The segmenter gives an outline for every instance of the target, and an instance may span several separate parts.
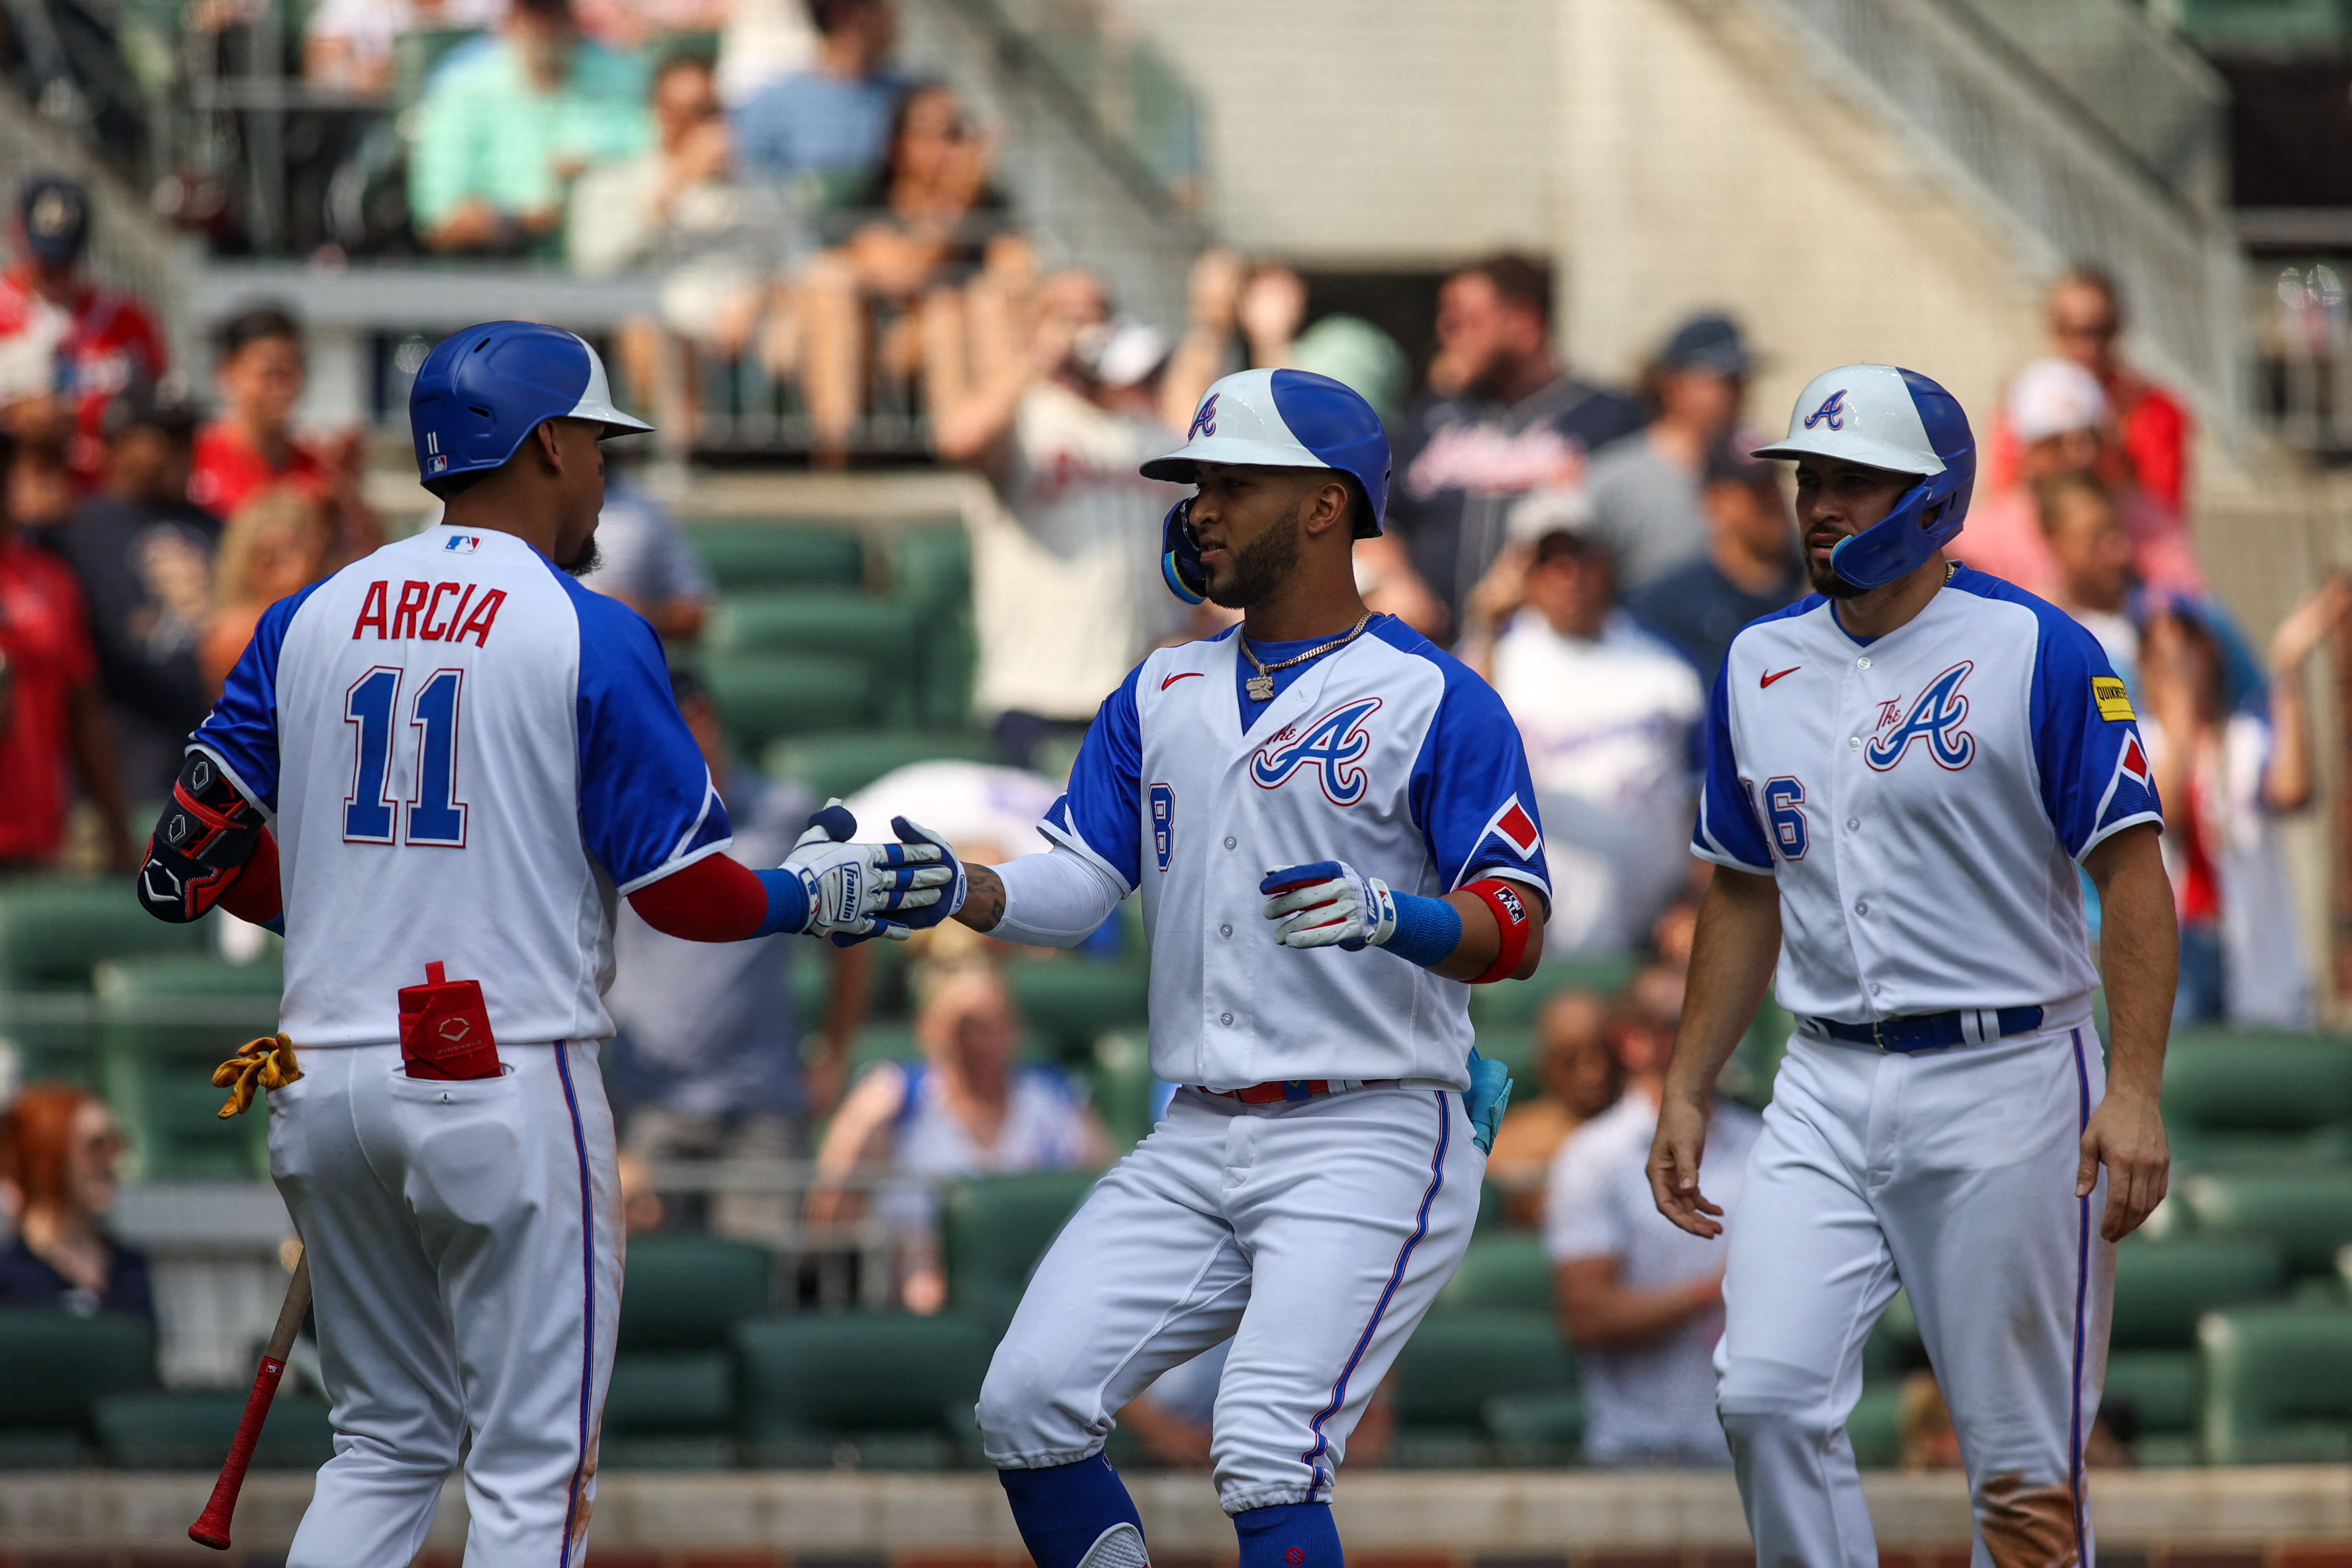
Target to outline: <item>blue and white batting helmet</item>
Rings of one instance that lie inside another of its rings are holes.
[[[651,426],[614,407],[605,369],[593,347],[574,333],[541,324],[509,321],[479,324],[455,333],[435,347],[419,371],[409,396],[412,434],[421,479],[426,481],[499,468],[509,460],[533,429],[549,418],[572,417],[600,423],[603,437],[651,430]]]
[[[1795,402],[1786,438],[1752,453],[1761,458],[1834,458],[1919,478],[1885,519],[1837,544],[1831,563],[1838,577],[1862,590],[1883,586],[1915,570],[1959,532],[1970,500],[1977,452],[1969,423],[1958,399],[1934,381],[1913,371],[1880,364],[1854,364],[1830,371],[1811,381]]]
[[[1244,371],[1218,380],[1204,395],[1190,425],[1185,447],[1140,466],[1144,477],[1183,483],[1195,482],[1195,463],[1333,469],[1354,478],[1364,495],[1368,510],[1354,528],[1358,538],[1381,534],[1390,476],[1390,446],[1376,412],[1360,395],[1331,377],[1293,369]]]

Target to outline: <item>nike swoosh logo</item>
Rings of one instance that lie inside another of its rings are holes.
[[[1777,681],[1790,674],[1797,672],[1801,667],[1791,667],[1780,672],[1767,672],[1760,676],[1759,688],[1769,688]]]
[[[1203,676],[1206,672],[1195,671],[1171,674],[1162,680],[1160,689],[1165,690],[1175,682],[1183,679]]]

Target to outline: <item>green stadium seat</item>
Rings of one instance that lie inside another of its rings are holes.
[[[1482,1030],[1489,1025],[1531,1026],[1544,1002],[1556,992],[1571,989],[1591,990],[1606,997],[1614,996],[1637,973],[1641,963],[1634,954],[1622,953],[1546,959],[1533,976],[1524,982],[1475,988],[1473,998],[1473,1019]]]
[[[1859,1468],[1873,1470],[1899,1468],[1902,1463],[1901,1414],[1904,1384],[1899,1381],[1866,1384],[1845,1426]]]
[[[1495,1396],[1482,1405],[1482,1418],[1497,1463],[1511,1468],[1555,1468],[1574,1464],[1579,1458],[1587,1412],[1581,1392],[1564,1390],[1553,1392]]]
[[[854,527],[806,523],[689,521],[684,533],[722,594],[774,589],[806,589],[829,584],[858,586],[865,579],[865,543]]]
[[[1575,1360],[1548,1314],[1488,1308],[1431,1313],[1419,1326],[1396,1363],[1399,1465],[1445,1468],[1489,1462],[1496,1458],[1487,1412],[1490,1400],[1574,1393],[1579,1385]]]
[[[2338,54],[2352,47],[2352,10],[2341,0],[2171,0],[2170,12],[2179,31],[2199,48],[2205,51],[2279,56]]]
[[[2200,1325],[2204,1377],[2203,1444],[2206,1461],[2218,1464],[2342,1462],[2352,1458],[2352,1310],[2342,1308],[2252,1307],[2210,1314]]]
[[[2186,1169],[2240,1168],[2320,1160],[2338,1163],[2352,1154],[2352,1042],[2306,1034],[2184,1029],[2176,1034],[2168,1049],[2162,1100],[2178,1164]]]
[[[2276,1297],[2285,1290],[2286,1278],[2280,1247],[2258,1236],[2192,1235],[2161,1241],[2130,1238],[2116,1248],[2111,1344],[2116,1351],[2194,1351],[2199,1321],[2209,1311]]]
[[[2333,1271],[2338,1248],[2352,1239],[2352,1175],[2342,1172],[2202,1172],[2180,1181],[2177,1194],[2201,1233],[2232,1232],[2265,1237],[2281,1247],[2290,1274],[2322,1274]]]
[[[2101,1409],[2114,1429],[2124,1408],[2129,1410],[2135,1457],[2142,1463],[2195,1463],[2200,1450],[2202,1415],[2200,1359],[2195,1351],[2120,1350],[2109,1352]]]
[[[151,954],[190,954],[203,952],[211,929],[203,922],[177,925],[156,920],[141,909],[126,878],[84,879],[37,877],[0,880],[0,991],[88,990],[93,967],[103,959]]]
[[[900,531],[893,542],[890,562],[893,598],[916,609],[922,624],[917,700],[922,722],[958,726],[969,721],[976,658],[969,537],[960,521],[940,526],[910,527]]]
[[[1066,1059],[1090,1055],[1093,1041],[1101,1034],[1121,1028],[1140,1028],[1146,1025],[1150,972],[1142,963],[1108,963],[1074,957],[1014,960],[1006,966],[1006,978],[1017,1007],[1030,1027],[1049,1037]]]
[[[761,1247],[716,1237],[684,1233],[656,1233],[632,1238],[627,1250],[615,1361],[604,1411],[602,1462],[621,1468],[706,1468],[729,1467],[735,1461],[736,1360],[730,1335],[734,1325],[765,1313],[772,1306],[773,1259]]]
[[[773,1262],[769,1251],[750,1244],[710,1236],[679,1232],[658,1232],[632,1238],[627,1248],[617,1343],[625,1352],[723,1350],[734,1322],[767,1311],[772,1305]]]
[[[1118,1148],[1129,1148],[1150,1133],[1153,1124],[1152,1107],[1157,1092],[1157,1081],[1150,1068],[1147,1040],[1141,1031],[1111,1033],[1099,1037],[1077,1069],[1090,1089],[1093,1106]]]
[[[1544,1096],[1538,1068],[1538,1043],[1533,1026],[1481,1021],[1475,1027],[1475,1045],[1483,1058],[1502,1062],[1513,1079],[1511,1105],[1517,1106]]]
[[[0,1463],[22,1468],[64,1455],[68,1465],[78,1461],[89,1424],[90,1404],[102,1396],[147,1390],[153,1385],[153,1334],[144,1319],[104,1312],[85,1319],[53,1308],[0,1307]]]
[[[1441,1291],[1434,1305],[1437,1311],[1500,1308],[1550,1318],[1556,1313],[1552,1266],[1539,1237],[1511,1235],[1475,1238],[1454,1277]]]
[[[208,1471],[216,1468],[226,1456],[242,1417],[247,1394],[238,1391],[176,1390],[108,1394],[92,1402],[91,1419],[100,1452],[110,1465],[123,1469]],[[333,1431],[328,1402],[288,1389],[273,1400],[252,1459],[256,1470],[314,1470],[333,1456]]]
[[[210,1083],[211,1069],[247,1040],[274,1030],[283,968],[274,957],[244,965],[209,957],[156,957],[134,963],[103,963],[93,972],[100,1016],[98,1041],[100,1085],[125,1129],[139,1173],[149,1179],[257,1179],[267,1175],[267,1116],[258,1106],[243,1117],[224,1121],[216,1115],[226,1093]],[[168,1017],[173,1009],[185,1009],[185,1020]]]
[[[763,759],[764,770],[771,775],[800,783],[820,800],[849,796],[876,780],[901,768],[930,761],[955,760],[992,764],[1000,759],[995,742],[983,733],[954,730],[901,730],[800,736],[777,742]],[[887,834],[887,823],[877,825],[876,830]]]
[[[867,665],[855,659],[820,656],[739,654],[710,657],[701,671],[732,742],[743,751],[757,756],[778,737],[855,729],[874,718],[870,704],[872,676]]]
[[[955,1313],[926,1318],[898,1313],[810,1314],[773,1314],[740,1323],[733,1335],[740,1369],[739,1426],[748,1464],[782,1468],[831,1468],[846,1462],[874,1468],[937,1469],[973,1461],[965,1436],[994,1342],[988,1330]]]
[[[793,654],[855,658],[867,666],[878,703],[888,719],[904,724],[917,719],[915,673],[919,661],[918,617],[912,607],[845,589],[827,591],[774,592],[728,596],[720,601],[707,642],[713,654]]]
[[[733,1465],[738,1452],[735,1432],[737,1363],[732,1348],[702,1351],[621,1351],[616,1354],[604,1411],[599,1462],[616,1468],[719,1468]]]
[[[1100,1173],[1089,1171],[1026,1173],[978,1178],[951,1184],[941,1196],[940,1245],[947,1279],[949,1305],[976,1320],[1000,1327],[1009,1321],[1031,1272],[1064,1225],[1089,1194]]]

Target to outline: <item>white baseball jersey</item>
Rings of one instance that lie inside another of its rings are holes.
[[[1962,567],[1914,620],[1882,638],[1859,640],[1842,629],[1827,599],[1815,595],[1742,629],[1732,644],[1713,693],[1709,760],[1693,850],[1717,864],[1776,878],[1784,928],[1776,995],[1790,1013],[1854,1023],[1951,1010],[2040,1005],[2071,1018],[2095,986],[2075,862],[2117,830],[2162,819],[2129,700],[2095,637],[2062,612],[2000,580]]]
[[[614,900],[729,845],[729,819],[672,697],[657,637],[636,612],[582,587],[515,535],[464,532],[443,525],[381,549],[268,610],[213,713],[193,737],[275,821],[288,930],[283,1027],[303,1047],[397,1041],[397,990],[423,983],[429,961],[481,984],[494,1034],[501,1043],[601,1038],[613,1033],[600,994],[609,980]]]
[[[1439,897],[1486,874],[1509,878],[1549,897],[1540,832],[1518,731],[1490,686],[1400,622],[1382,616],[1345,648],[1281,675],[1270,703],[1250,702],[1235,631],[1152,653],[1103,704],[1043,832],[1140,891],[1151,950],[1150,1063],[1160,1079],[1217,1089],[1277,1080],[1395,1079],[1467,1087],[1468,986],[1384,953],[1287,949],[1276,942],[1258,885],[1268,868],[1339,859],[1405,893]],[[1287,656],[1280,647],[1259,647],[1268,664]]]

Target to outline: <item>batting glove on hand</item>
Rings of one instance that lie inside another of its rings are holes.
[[[1508,1105],[1513,1083],[1505,1063],[1482,1058],[1474,1047],[1468,1057],[1470,1085],[1465,1095],[1465,1110],[1474,1126],[1474,1142],[1482,1152],[1489,1152]]]
[[[878,918],[884,912],[923,909],[939,901],[940,889],[959,877],[938,863],[942,851],[932,844],[850,843],[856,829],[855,816],[836,798],[814,816],[782,868],[799,878],[810,911],[801,933],[829,937],[836,946],[846,947],[877,935],[900,942],[911,935],[909,924]]]
[[[940,866],[950,878],[940,884],[932,902],[909,910],[904,923],[911,930],[929,929],[951,918],[963,906],[968,891],[967,876],[960,860],[945,839],[901,816],[892,818],[892,828],[902,844],[911,847],[929,847],[936,850]]]
[[[1275,920],[1296,914],[1276,932],[1278,943],[1297,950],[1336,945],[1349,952],[1385,942],[1397,928],[1396,899],[1386,882],[1360,873],[1343,862],[1327,860],[1268,870],[1259,890],[1270,896],[1263,910],[1266,919]]]

